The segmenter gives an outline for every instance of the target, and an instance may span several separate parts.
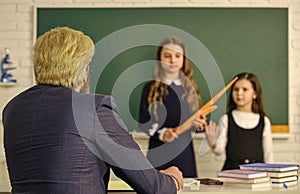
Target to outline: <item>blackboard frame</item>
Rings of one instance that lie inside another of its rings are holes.
[[[172,6],[167,8],[163,7],[155,7],[157,6],[151,7],[128,7],[91,7],[65,6],[57,6],[53,7],[45,6],[39,6],[34,8],[34,40],[35,40],[38,34],[38,11],[41,9],[60,9],[64,8],[71,9],[76,9],[80,8],[89,9],[123,9],[158,9],[162,8],[169,9],[181,8],[200,9],[210,9],[214,8],[225,9],[285,9],[287,14],[287,18],[289,15],[289,11],[290,11],[288,7],[271,7],[273,8],[267,7],[229,7],[231,8],[225,7],[181,7],[172,7]],[[286,121],[278,123],[273,124],[272,127],[272,131],[275,132],[284,133],[289,132],[288,121],[289,116],[288,115],[288,98],[287,96],[287,100],[283,103],[286,105],[286,110],[287,117]],[[288,49],[289,47],[289,35],[288,37],[289,31],[289,25],[288,18],[286,22],[287,27],[286,48],[286,54],[289,55]],[[287,56],[287,60],[286,64],[287,68],[287,75],[288,77],[289,56]],[[288,95],[288,82],[286,82],[286,94]],[[229,80],[227,79],[228,80],[224,80],[224,84]],[[212,96],[214,92],[210,94]]]

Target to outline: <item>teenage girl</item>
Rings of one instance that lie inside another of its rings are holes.
[[[184,177],[197,177],[193,144],[191,132],[206,125],[205,117],[198,118],[190,126],[191,130],[179,135],[176,134],[176,129],[196,111],[197,111],[202,103],[198,88],[193,77],[193,72],[186,56],[186,50],[182,41],[178,37],[173,36],[163,39],[157,51],[156,62],[154,69],[154,80],[149,82],[144,86],[142,94],[139,118],[139,128],[150,136],[149,143],[149,148],[147,156],[152,165],[158,169],[163,169],[168,166],[177,166],[182,172]]]

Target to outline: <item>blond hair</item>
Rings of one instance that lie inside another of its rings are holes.
[[[68,27],[58,27],[53,29],[52,29],[39,37],[36,42],[33,49],[33,59],[35,78],[37,84],[45,84],[61,86],[66,87],[78,87],[83,83],[87,68],[92,58],[94,49],[94,44],[91,38],[80,31],[75,30]]]
[[[154,73],[153,71],[155,81],[151,84],[149,95],[147,100],[149,105],[153,103],[151,110],[156,118],[157,116],[157,104],[152,102],[158,101],[162,102],[163,96],[168,95],[167,85],[162,82],[164,74],[163,71],[164,71],[161,64],[161,53],[164,46],[168,44],[172,44],[179,45],[183,49],[184,53],[184,60],[180,75],[180,79],[182,82],[184,93],[182,98],[186,98],[189,105],[189,110],[194,113],[202,104],[202,99],[199,92],[198,87],[194,80],[193,73],[192,69],[186,56],[187,55],[185,47],[182,41],[178,37],[174,36],[170,36],[163,39],[158,49],[156,57],[156,63],[154,67]]]

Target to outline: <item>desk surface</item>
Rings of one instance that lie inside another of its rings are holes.
[[[178,192],[178,194],[194,194],[199,193],[220,194],[229,194],[236,193],[251,194],[255,193],[256,194],[271,194],[276,193],[298,194],[300,193],[300,189],[299,182],[297,186],[290,187],[287,189],[270,188],[254,189],[242,189],[236,188],[220,185],[205,185],[201,184],[201,185],[192,183],[194,184],[185,184],[184,189]],[[108,186],[109,192],[107,193],[116,194],[132,194],[134,193],[130,187],[124,182],[120,180],[111,180],[109,183],[109,188]]]

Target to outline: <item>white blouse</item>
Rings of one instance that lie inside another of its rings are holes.
[[[233,118],[236,124],[240,127],[246,129],[251,129],[258,125],[259,119],[259,114],[251,112],[245,112],[234,110],[233,109],[232,114]],[[267,163],[271,163],[274,161],[273,156],[272,133],[271,135],[271,123],[268,117],[264,116],[265,125],[263,131],[263,147],[264,161]],[[227,113],[220,118],[219,123],[219,137],[216,144],[216,148],[212,151],[218,155],[224,153],[226,148],[227,142],[228,122],[228,118]]]

